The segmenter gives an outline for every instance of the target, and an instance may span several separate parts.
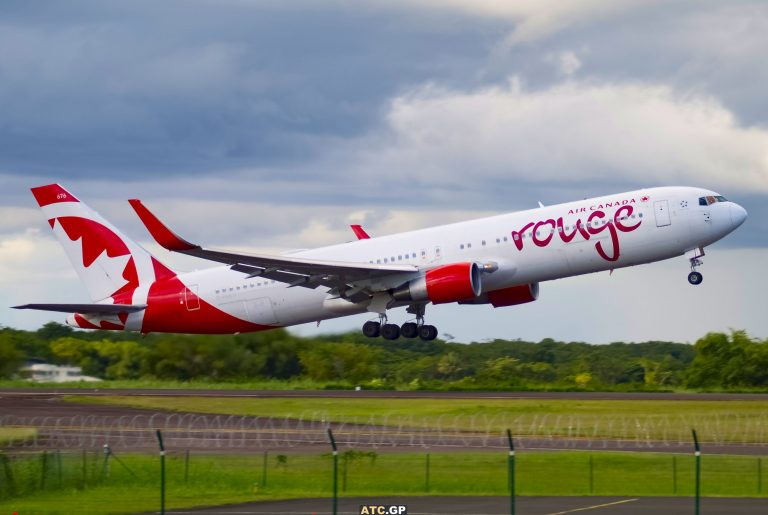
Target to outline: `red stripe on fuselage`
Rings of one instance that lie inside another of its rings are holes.
[[[174,276],[165,280],[154,282],[150,287],[141,332],[145,333],[154,332],[188,333],[197,334],[222,334],[242,332],[252,332],[273,329],[277,327],[257,324],[235,317],[215,307],[196,295],[183,284],[179,278]],[[199,309],[187,310],[187,302],[196,307],[199,305]]]

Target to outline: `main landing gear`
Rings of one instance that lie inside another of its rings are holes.
[[[412,339],[418,337],[425,341],[430,341],[436,339],[438,332],[437,327],[430,325],[418,325],[413,322],[407,322],[400,326],[395,324],[383,323],[375,321],[368,321],[363,325],[362,332],[367,337],[374,338],[380,336],[387,340],[395,340],[401,337]]]
[[[688,282],[692,285],[699,285],[703,280],[703,275],[695,269],[704,263],[700,260],[705,254],[703,247],[699,247],[693,251],[691,257],[689,257],[690,267],[691,265],[691,271],[688,275]]]
[[[401,336],[405,338],[412,339],[418,337],[425,341],[430,341],[436,339],[438,332],[436,326],[424,324],[424,304],[408,306],[407,312],[416,315],[416,322],[407,322],[400,326],[388,323],[386,315],[380,315],[380,321],[368,321],[363,325],[362,330],[363,334],[367,337],[374,338],[380,336],[387,340],[396,340]]]

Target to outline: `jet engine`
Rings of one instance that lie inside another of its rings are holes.
[[[488,302],[496,308],[522,304],[537,300],[539,293],[539,283],[525,284],[488,292],[487,295]]]
[[[398,301],[430,301],[435,304],[457,302],[462,300],[473,299],[479,296],[482,289],[480,267],[475,263],[455,263],[434,268],[427,271],[423,276],[408,282],[392,290],[392,297]]]

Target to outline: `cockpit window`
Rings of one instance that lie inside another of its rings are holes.
[[[707,206],[717,202],[727,202],[727,199],[723,196],[707,196],[699,198],[699,206]]]

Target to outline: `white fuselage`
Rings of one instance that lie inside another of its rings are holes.
[[[660,187],[640,190],[452,224],[303,251],[291,255],[313,259],[382,264],[414,264],[424,268],[459,262],[493,263],[498,266],[493,273],[483,274],[483,292],[668,259],[708,245],[720,239],[740,225],[746,215],[742,207],[724,200],[701,206],[698,199],[719,195],[711,191],[688,187]],[[289,287],[285,284],[257,277],[250,278],[225,266],[179,275],[181,282],[205,301],[234,317],[264,326],[286,326],[327,319],[366,311],[368,303],[354,304],[329,294],[328,288]],[[136,290],[133,302],[141,302],[146,296],[146,286]],[[125,329],[141,330],[138,316],[133,324],[129,321]]]

